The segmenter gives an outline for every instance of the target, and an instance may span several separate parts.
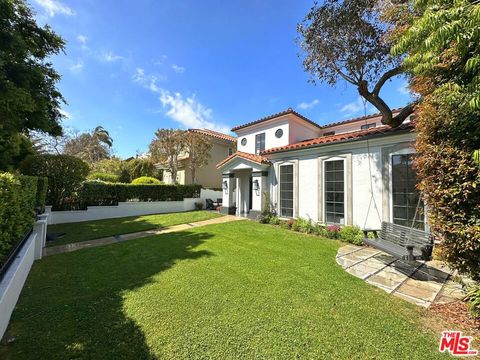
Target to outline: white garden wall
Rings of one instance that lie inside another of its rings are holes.
[[[79,222],[122,217],[146,215],[152,214],[182,212],[191,211],[195,209],[195,203],[202,203],[205,208],[205,199],[209,198],[215,200],[222,197],[223,192],[205,189],[201,190],[200,198],[186,198],[182,201],[169,201],[147,202],[121,202],[116,206],[89,206],[87,210],[69,211],[55,211],[50,213],[49,224],[55,224]]]
[[[41,258],[45,240],[47,221],[45,219],[37,221],[31,234],[23,245],[16,257],[0,282],[0,339],[2,338],[7,328],[10,318],[31,268],[34,260]]]

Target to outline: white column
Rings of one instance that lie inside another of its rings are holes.
[[[237,216],[240,216],[242,211],[242,201],[241,203],[242,196],[241,181],[240,177],[237,177],[236,180],[236,208],[237,206],[236,212]]]
[[[34,248],[34,259],[37,260],[42,258],[43,249],[45,240],[47,224],[47,220],[46,219],[44,220],[37,220],[34,225],[33,230],[36,234]]]

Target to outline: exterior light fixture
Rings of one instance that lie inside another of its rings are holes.
[[[228,190],[228,184],[226,180],[224,182],[223,180],[222,186],[223,190]]]
[[[259,184],[258,180],[254,180],[252,184],[252,188],[255,192],[256,191],[259,189]]]

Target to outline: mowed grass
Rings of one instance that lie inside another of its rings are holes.
[[[167,234],[49,257],[35,263],[12,319],[6,339],[15,339],[0,346],[0,359],[301,359],[442,359],[445,355],[438,353],[438,338],[422,324],[423,310],[373,287],[345,272],[335,263],[335,255],[340,243],[247,221],[238,221]]]
[[[217,213],[206,211],[190,211],[190,212],[159,214],[130,217],[108,219],[92,221],[51,225],[48,226],[48,232],[57,233],[66,233],[66,235],[57,240],[48,242],[46,246],[50,246],[89,240],[110,236],[165,227],[210,219],[223,216]]]

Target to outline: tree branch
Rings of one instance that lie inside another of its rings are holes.
[[[379,93],[386,81],[395,76],[400,74],[404,71],[403,70],[401,66],[398,66],[385,72],[380,78],[376,84],[372,92],[372,94],[378,96]]]

